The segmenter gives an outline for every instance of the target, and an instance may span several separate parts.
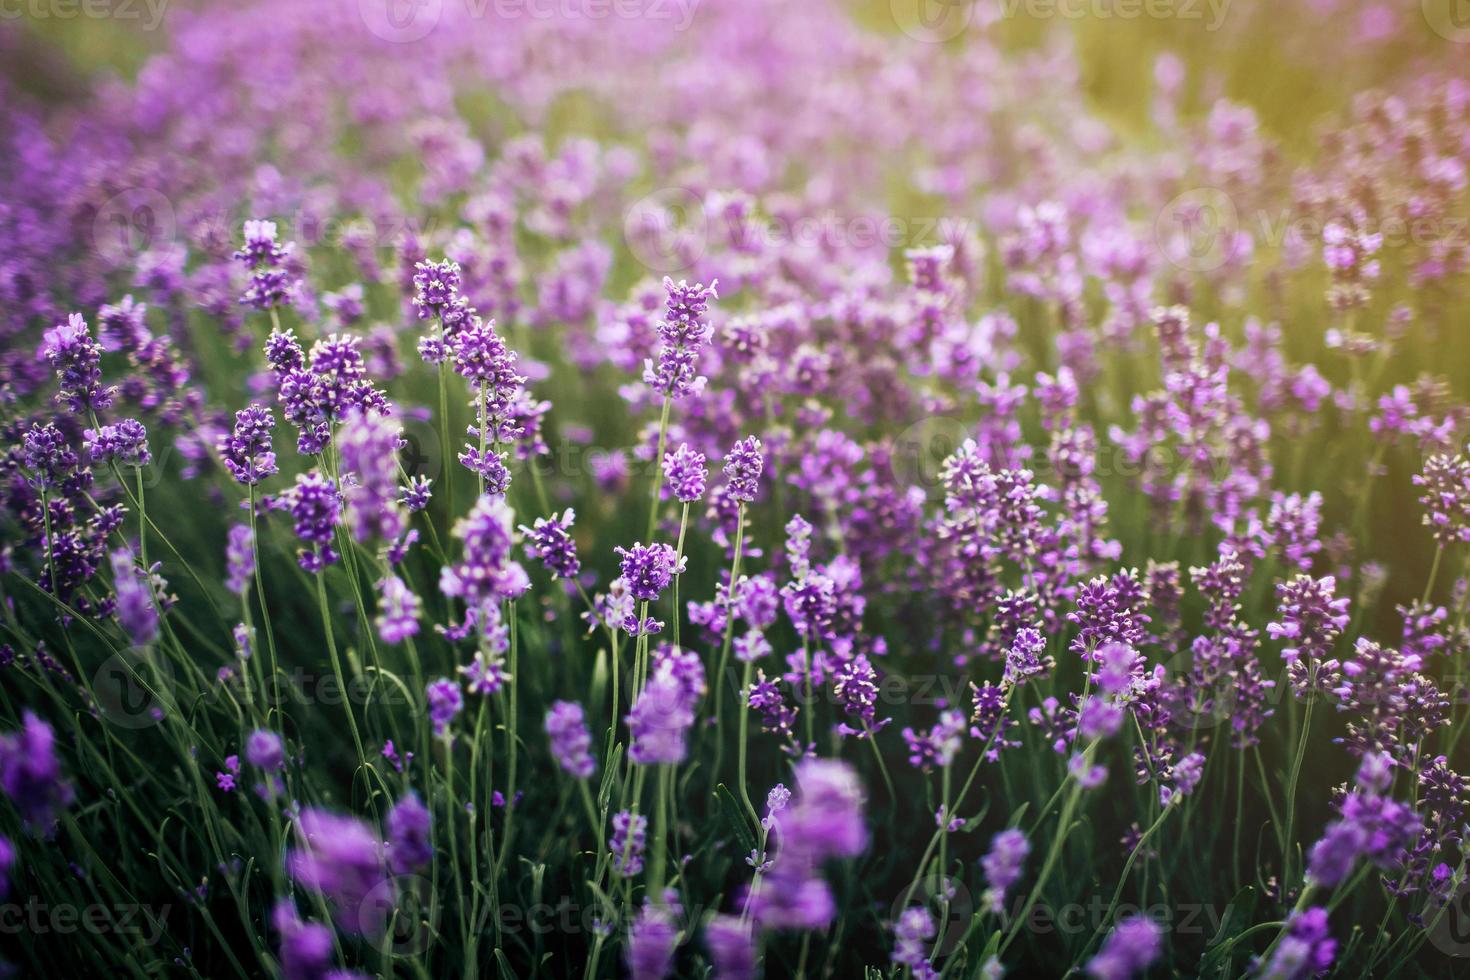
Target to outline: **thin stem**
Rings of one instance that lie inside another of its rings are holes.
[[[646,540],[651,540],[656,527],[663,477],[663,458],[666,446],[668,425],[672,400],[665,394],[662,407],[656,455],[653,460],[654,468],[654,478]]]

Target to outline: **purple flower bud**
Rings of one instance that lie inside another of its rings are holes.
[[[417,795],[410,791],[389,810],[386,816],[388,843],[387,853],[390,866],[396,875],[417,873],[429,865],[433,857],[431,834],[432,819],[430,812]]]
[[[665,454],[663,461],[664,476],[669,490],[677,500],[683,503],[695,502],[703,496],[706,483],[706,459],[704,454],[692,451],[686,443],[681,443],[676,450]]]
[[[552,752],[558,763],[566,772],[579,779],[589,779],[597,769],[590,752],[591,738],[585,723],[583,710],[580,704],[558,700],[548,710],[545,721],[545,728],[550,739]]]
[[[729,496],[736,501],[749,504],[754,501],[758,492],[758,484],[764,464],[761,441],[753,435],[735,443],[725,457],[723,471],[726,476]]]
[[[246,760],[252,765],[267,772],[275,772],[284,768],[285,762],[284,744],[278,734],[264,730],[256,730],[247,739],[245,747]]]

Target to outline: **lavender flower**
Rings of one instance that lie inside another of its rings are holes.
[[[1120,921],[1109,934],[1098,954],[1089,961],[1086,967],[1087,973],[1096,980],[1127,980],[1146,970],[1160,956],[1162,933],[1160,927],[1150,919],[1140,916],[1135,916]]]
[[[1312,907],[1292,912],[1288,918],[1285,933],[1269,959],[1258,966],[1254,975],[1260,980],[1304,980],[1324,974],[1332,965],[1336,955],[1337,943],[1330,935],[1326,908]]]
[[[155,606],[152,583],[147,576],[138,573],[130,553],[124,550],[113,551],[110,557],[114,578],[114,589],[116,597],[115,616],[134,646],[149,646],[157,640],[159,633],[158,611]]]
[[[292,518],[294,533],[308,546],[299,552],[298,563],[306,571],[318,574],[340,557],[331,545],[341,509],[340,497],[334,482],[315,470],[298,476],[293,487],[280,495],[276,505],[287,510]]]
[[[662,465],[665,479],[669,492],[682,503],[697,502],[704,494],[706,482],[706,459],[704,454],[691,450],[687,443],[681,443],[676,450],[665,454]]]
[[[535,560],[539,559],[554,579],[575,579],[581,568],[575,542],[569,532],[575,521],[575,512],[568,508],[562,515],[536,519],[532,528],[521,525],[520,529],[527,538],[525,548],[528,558]]]
[[[630,927],[627,948],[627,962],[632,980],[664,980],[672,970],[674,953],[679,931],[666,909],[649,904],[645,906],[638,918]]]
[[[757,972],[756,948],[751,928],[739,916],[727,915],[716,915],[705,925],[704,938],[714,969],[714,980],[754,980]]]
[[[296,822],[298,845],[286,854],[287,867],[292,878],[303,888],[335,903],[335,918],[339,928],[351,934],[365,934],[365,920],[369,920],[374,893],[386,882],[382,844],[367,824],[356,818],[310,807],[302,811]]]
[[[710,335],[710,327],[706,316],[709,298],[717,298],[717,279],[707,287],[699,283],[691,285],[682,280],[676,284],[666,276],[663,283],[667,296],[665,319],[658,323],[657,330],[662,343],[656,365],[652,359],[646,360],[643,381],[665,396],[677,399],[704,390],[705,379],[697,375],[700,354]]]
[[[252,765],[267,772],[275,772],[284,768],[285,762],[284,746],[279,735],[266,730],[256,730],[248,737],[245,747],[246,760]]]
[[[611,865],[614,872],[625,878],[635,877],[643,869],[643,857],[646,845],[647,817],[634,812],[621,811],[612,817],[612,834],[607,845],[611,858]]]
[[[615,548],[616,553],[621,556],[621,577],[627,584],[634,599],[644,601],[655,601],[670,583],[674,575],[682,573],[687,563],[687,558],[677,559],[675,550],[672,546],[661,543],[646,545],[635,543],[631,549]]]
[[[47,332],[42,353],[57,373],[60,387],[59,396],[72,412],[80,414],[94,413],[110,407],[116,394],[116,388],[103,385],[100,363],[102,348],[91,336],[90,329],[80,313],[72,313],[65,324],[59,325]]]
[[[1435,540],[1441,544],[1453,542],[1470,543],[1470,459],[1463,454],[1452,456],[1438,452],[1425,459],[1423,472],[1413,477],[1414,484],[1421,488],[1420,504],[1424,507],[1423,524],[1430,527]]]
[[[21,730],[0,736],[0,788],[16,807],[23,825],[33,833],[49,835],[56,818],[56,811],[70,805],[74,797],[73,789],[62,773],[61,764],[55,753],[55,734],[52,727],[28,709],[23,714]]]
[[[89,459],[96,464],[119,464],[132,467],[143,467],[148,465],[152,458],[148,446],[146,429],[138,420],[126,419],[115,424],[105,425],[96,430],[90,429],[84,430],[83,437]]]
[[[398,505],[398,451],[402,443],[401,428],[396,422],[377,414],[358,410],[352,413],[337,435],[337,445],[340,455],[340,472],[344,478],[344,498],[347,524],[357,541],[392,540],[403,534],[405,522]],[[348,473],[356,478],[347,481]]]
[[[420,599],[398,575],[389,575],[379,582],[380,596],[379,612],[374,621],[380,636],[386,644],[397,644],[419,633],[418,619],[422,603]]]
[[[936,934],[936,926],[929,910],[919,905],[904,910],[895,926],[895,947],[891,956],[893,962],[907,968],[914,980],[937,980],[939,973],[928,961],[928,940]]]
[[[548,711],[545,720],[545,729],[550,739],[552,752],[558,763],[565,771],[578,779],[589,779],[596,771],[596,764],[590,753],[591,738],[586,726],[582,707],[578,703],[557,700]]]
[[[416,793],[410,791],[403,796],[386,814],[387,854],[389,865],[393,872],[400,875],[418,873],[428,866],[434,856],[431,836],[432,816]]]
[[[435,736],[444,737],[450,724],[463,708],[463,698],[459,685],[449,678],[440,678],[429,683],[426,688],[426,699]]]
[[[322,980],[328,975],[334,943],[332,931],[322,924],[302,922],[291,899],[283,899],[277,904],[272,917],[273,924],[280,935],[279,959],[283,980]]]
[[[217,449],[226,468],[237,482],[249,486],[255,485],[278,471],[270,430],[276,425],[275,418],[269,409],[254,403],[236,413],[232,434],[220,438]]]
[[[1020,877],[1022,864],[1030,851],[1030,845],[1024,833],[1018,829],[1010,829],[996,834],[992,839],[989,852],[980,860],[987,885],[982,901],[987,909],[993,913],[1001,913],[1006,892]]]
[[[629,758],[636,764],[677,764],[684,760],[687,749],[685,741],[687,731],[694,721],[693,703],[689,693],[671,670],[661,670],[649,679],[626,719],[633,740],[629,750]]]
[[[453,535],[464,543],[461,563],[443,568],[439,587],[444,594],[463,600],[483,634],[500,621],[493,608],[502,601],[516,598],[528,588],[529,581],[523,568],[512,560],[512,512],[502,497],[487,495],[480,497],[472,511],[454,525]]]
[[[1420,834],[1423,824],[1413,809],[1381,795],[1387,784],[1381,758],[1371,755],[1365,756],[1357,777],[1357,789],[1345,796],[1339,808],[1339,819],[1330,824],[1309,852],[1307,874],[1313,882],[1325,887],[1335,886],[1349,875],[1359,858],[1366,858],[1385,869],[1399,863]]]
[[[248,524],[236,524],[231,526],[228,535],[226,549],[226,586],[231,592],[242,596],[248,588],[254,572],[253,534]]]
[[[262,220],[247,220],[243,227],[244,247],[234,253],[235,260],[241,263],[250,273],[250,281],[239,303],[261,310],[268,310],[282,304],[292,297],[300,282],[289,269],[287,263],[294,250],[294,243],[282,244],[276,241],[277,227],[274,222]]]
[[[758,485],[764,462],[761,441],[753,435],[735,443],[725,457],[723,471],[727,479],[728,494],[733,500],[748,504],[754,501],[758,492]]]

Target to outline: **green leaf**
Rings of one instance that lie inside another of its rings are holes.
[[[739,839],[744,853],[756,850],[756,841],[746,821],[746,814],[744,808],[733,796],[722,782],[717,788],[714,794],[721,807],[722,814],[731,829]]]

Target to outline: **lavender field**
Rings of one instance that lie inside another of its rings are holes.
[[[327,980],[476,978],[1261,978],[1465,976],[1470,960],[1470,100],[1470,6],[1450,0],[0,0],[0,976]]]

